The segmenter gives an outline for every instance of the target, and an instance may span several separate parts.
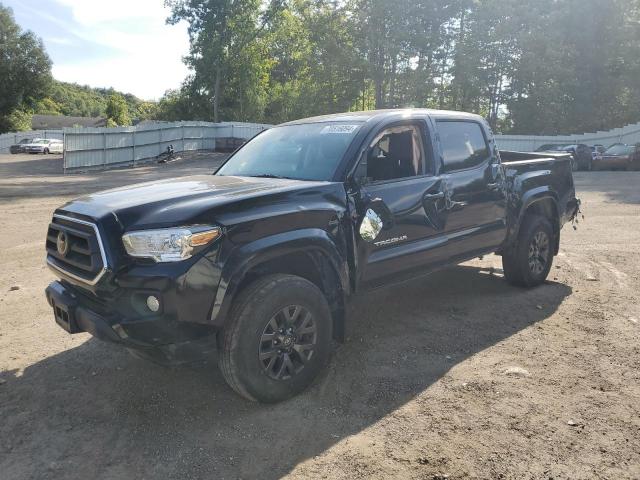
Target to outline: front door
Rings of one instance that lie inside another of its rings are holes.
[[[401,123],[381,130],[369,145],[359,169],[362,173],[359,190],[354,200],[359,218],[356,227],[356,241],[361,284],[367,288],[387,283],[394,277],[408,275],[433,263],[447,260],[437,253],[444,240],[440,237],[444,228],[443,214],[444,198],[440,177],[433,175],[434,163],[427,135],[427,124],[422,121]]]

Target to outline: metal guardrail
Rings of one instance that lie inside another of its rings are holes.
[[[231,137],[249,139],[271,126],[270,125],[241,123],[176,122],[148,124],[132,127],[64,129],[64,171],[104,169],[120,166],[132,166],[153,161],[172,144],[175,152],[216,149],[216,138]]]

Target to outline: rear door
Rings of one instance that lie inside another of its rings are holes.
[[[496,147],[487,127],[480,122],[470,119],[443,119],[436,122],[442,165],[442,174],[443,190],[446,196],[444,232],[448,242],[447,253],[452,261],[493,250],[502,244],[506,236],[506,202],[502,187],[502,169]]]

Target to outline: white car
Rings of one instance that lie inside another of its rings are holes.
[[[56,139],[39,139],[34,141],[23,146],[24,151],[27,153],[38,153],[42,154],[57,153],[63,153],[63,141]]]

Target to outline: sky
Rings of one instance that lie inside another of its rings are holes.
[[[167,25],[165,21],[170,12],[163,5],[163,0],[0,0],[6,6],[12,8],[16,21],[23,30],[31,30],[43,40],[47,51],[53,63],[52,74],[58,80],[96,87],[111,87],[125,93],[131,93],[145,100],[158,100],[167,89],[178,88],[189,71],[182,61],[182,57],[187,54],[189,46],[187,25],[183,22],[175,26]]]

